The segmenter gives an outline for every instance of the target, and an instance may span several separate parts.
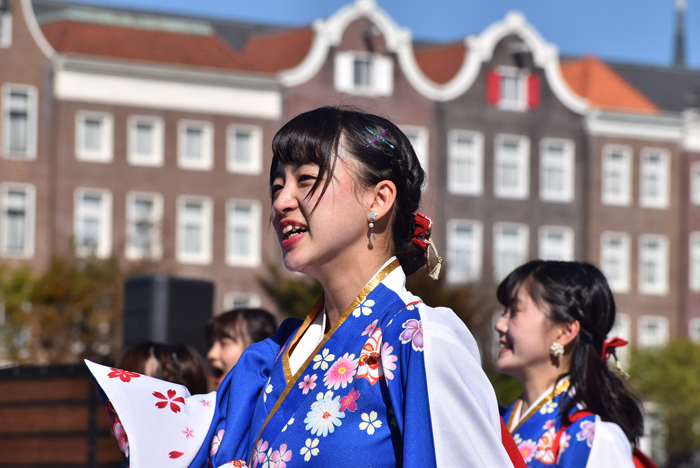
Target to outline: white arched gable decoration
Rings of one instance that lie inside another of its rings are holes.
[[[437,100],[445,101],[454,99],[468,90],[476,79],[483,64],[491,60],[496,45],[504,38],[509,35],[517,35],[523,40],[532,53],[535,65],[543,69],[548,83],[559,100],[572,111],[581,114],[585,113],[588,108],[587,101],[572,92],[564,80],[561,72],[557,47],[546,42],[532,26],[527,23],[522,13],[515,11],[508,13],[503,21],[494,24],[489,27],[480,35],[468,37],[465,42],[468,52],[467,59],[455,77],[449,82],[439,87]]]
[[[35,16],[31,0],[22,0],[21,5],[26,23],[29,31],[32,37],[42,52],[45,54],[47,58],[52,58],[57,54],[43,34]]]
[[[314,37],[310,51],[301,63],[294,68],[280,72],[279,76],[283,86],[288,87],[298,86],[309,80],[318,73],[325,62],[330,48],[339,45],[345,31],[349,24],[362,17],[369,19],[379,30],[384,37],[388,51],[397,54],[399,64],[410,83],[422,94],[428,97],[434,97],[435,85],[426,78],[416,63],[412,45],[412,36],[408,29],[399,27],[386,13],[377,6],[375,0],[357,0],[355,3],[345,6],[326,20],[317,20],[313,23]]]

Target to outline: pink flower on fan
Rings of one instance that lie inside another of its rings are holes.
[[[336,390],[341,387],[344,388],[352,381],[358,366],[358,360],[356,360],[354,354],[345,353],[345,355],[341,357],[329,368],[324,377],[324,384],[330,389]]]
[[[139,374],[129,371],[114,368],[110,368],[112,372],[111,371],[108,375],[109,378],[120,378],[120,380],[126,383],[130,382],[131,378],[139,378],[140,376]]]
[[[346,410],[353,412],[357,410],[357,406],[356,401],[360,395],[359,391],[351,389],[347,396],[343,397],[339,400],[340,404],[340,412],[344,412]]]
[[[301,381],[298,385],[304,395],[308,394],[310,390],[313,390],[317,384],[315,382],[317,378],[317,374],[311,375],[306,374],[302,383]]]
[[[128,458],[129,454],[129,445],[127,435],[120,422],[117,422],[113,427],[113,431],[118,443],[120,449]]]
[[[186,439],[192,438],[194,437],[193,430],[186,426],[184,432],[183,430],[183,434],[185,434]]]
[[[279,450],[274,451],[271,456],[270,459],[272,463],[272,468],[286,468],[286,462],[290,461],[292,457],[292,451],[287,449],[287,444],[282,444]]]
[[[185,401],[183,397],[177,397],[177,392],[171,389],[167,391],[167,397],[161,393],[156,391],[153,392],[153,396],[164,401],[160,401],[155,404],[155,406],[161,409],[166,408],[170,403],[170,409],[175,413],[181,412],[181,409],[177,403],[185,405]]]

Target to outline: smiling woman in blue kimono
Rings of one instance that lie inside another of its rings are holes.
[[[620,379],[608,369],[607,360],[617,346],[627,344],[623,339],[605,339],[615,320],[615,305],[612,292],[603,274],[593,265],[576,262],[559,262],[536,260],[523,265],[510,274],[498,287],[498,298],[506,310],[495,326],[499,335],[501,347],[496,365],[497,371],[519,378],[524,394],[502,415],[528,467],[533,468],[552,466],[567,468],[633,468],[633,445],[643,433],[643,419],[638,402],[626,389]]]
[[[511,438],[502,426],[494,391],[481,368],[477,344],[469,331],[450,309],[429,307],[405,289],[405,277],[426,265],[428,248],[435,249],[430,238],[431,220],[418,212],[425,175],[407,137],[393,124],[384,118],[348,109],[327,107],[299,115],[286,124],[274,137],[271,173],[272,223],[280,242],[286,268],[313,277],[321,283],[325,293],[304,321],[287,319],[274,337],[248,347],[215,394],[191,397],[177,388],[112,369],[89,364],[109,404],[113,423],[128,446],[132,468],[162,466],[281,468],[304,467],[508,467],[524,465]]]

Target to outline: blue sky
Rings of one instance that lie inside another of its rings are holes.
[[[546,40],[557,45],[562,54],[573,55],[592,54],[609,60],[658,65],[669,65],[672,59],[675,22],[675,0],[435,0],[427,1],[399,0],[378,0],[378,4],[401,26],[409,28],[415,39],[442,41],[458,40],[468,35],[478,33],[494,22],[502,19],[507,11],[519,9]],[[236,19],[283,25],[307,25],[317,18],[328,16],[350,1],[335,0],[80,0],[90,3],[230,19]],[[686,62],[689,67],[700,69],[700,0],[687,0],[686,29]]]

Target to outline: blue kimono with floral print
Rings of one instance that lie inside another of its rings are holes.
[[[511,430],[513,437],[526,463],[529,468],[538,468],[555,466],[559,468],[586,468],[595,436],[596,416],[591,414],[583,417],[574,422],[562,432],[558,442],[558,448],[554,447],[557,434],[562,426],[562,420],[560,412],[568,393],[565,389],[560,391],[552,398],[544,401],[535,411],[515,428]],[[503,415],[504,421],[508,422],[517,403],[515,401]],[[578,411],[575,407],[570,414],[572,415]]]
[[[415,304],[406,304],[395,292],[381,284],[376,284],[365,297],[360,296],[323,340],[317,349],[296,374],[292,376],[288,360],[289,353],[315,315],[322,312],[322,303],[317,305],[304,323],[290,319],[284,322],[275,337],[249,347],[239,362],[223,381],[217,396],[217,407],[207,438],[211,443],[202,447],[190,467],[243,466],[244,461],[251,468],[288,468],[306,466],[333,467],[436,467],[423,357],[423,334],[420,315]]]

